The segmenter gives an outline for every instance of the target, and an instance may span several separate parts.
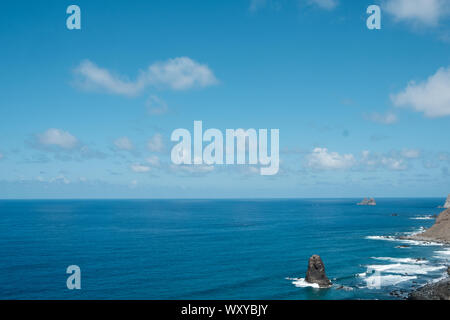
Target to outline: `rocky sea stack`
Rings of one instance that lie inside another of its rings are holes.
[[[320,285],[318,286],[323,288],[331,286],[331,282],[326,276],[324,263],[319,255],[314,255],[310,257],[308,264],[308,269],[307,271],[305,280],[310,283],[314,283]]]

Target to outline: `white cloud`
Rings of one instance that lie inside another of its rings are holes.
[[[131,170],[137,173],[144,173],[149,171],[150,169],[150,167],[138,164],[134,164],[130,166]]]
[[[0,153],[0,159],[2,159],[4,157],[2,153]]]
[[[114,145],[120,150],[123,150],[130,151],[134,149],[133,143],[126,137],[123,137],[119,138],[114,141]]]
[[[387,157],[383,157],[381,160],[381,163],[388,168],[388,169],[397,171],[402,170],[406,170],[407,168],[407,166],[404,160],[402,159],[391,158]]]
[[[450,115],[450,67],[448,68],[440,68],[435,74],[431,76],[425,81],[420,83],[410,82],[406,88],[401,92],[397,94],[391,95],[391,99],[395,106],[400,107],[409,107],[419,112],[423,112],[427,117],[441,117]]]
[[[155,85],[165,85],[175,90],[183,90],[195,87],[204,87],[216,84],[217,80],[212,71],[205,65],[200,64],[187,57],[177,57],[179,58],[170,59],[164,62],[158,62],[150,66],[147,73],[148,83]]]
[[[346,169],[352,167],[355,163],[355,157],[351,154],[347,154],[341,155],[336,152],[329,152],[327,148],[315,148],[312,153],[307,156],[307,165],[312,168],[319,169]]]
[[[337,7],[338,3],[338,0],[309,0],[310,5],[311,4],[314,4],[318,6],[323,9],[330,10],[332,10]]]
[[[184,90],[196,87],[204,87],[213,85],[219,83],[212,71],[207,65],[199,63],[187,57],[178,57],[161,62],[157,62],[149,66],[147,70],[140,73],[136,80],[132,81],[125,77],[114,74],[108,70],[100,67],[88,60],[82,61],[79,66],[73,71],[77,77],[76,83],[82,88],[88,90],[103,90],[110,93],[131,96],[138,94],[148,86],[165,87],[175,90]]]
[[[387,0],[384,4],[384,9],[393,16],[395,20],[416,23],[429,26],[436,26],[442,18],[450,13],[449,8],[450,8],[448,0]]]
[[[397,122],[397,117],[394,113],[390,112],[384,113],[386,114],[373,113],[367,116],[368,119],[373,122],[389,125],[389,124],[393,124]]]
[[[69,132],[53,128],[51,128],[41,134],[37,134],[37,139],[38,143],[44,146],[54,146],[59,147],[63,149],[71,149],[75,148],[78,144],[78,139],[69,133]]]
[[[156,134],[149,140],[148,145],[148,147],[150,151],[155,152],[161,152],[165,149],[164,148],[163,138],[161,134]]]
[[[411,149],[404,149],[401,153],[403,157],[410,159],[415,159],[420,157],[420,152],[419,150]]]
[[[312,153],[306,156],[307,164],[308,167],[313,169],[328,170],[350,169],[355,170],[370,170],[385,169],[393,171],[400,171],[408,169],[408,161],[419,158],[420,154],[419,150],[409,149],[403,149],[403,151],[393,151],[383,154],[370,152],[366,150],[361,152],[361,157],[357,157],[352,154],[340,154],[336,152],[329,152],[327,148],[315,148]]]
[[[80,84],[81,87],[88,90],[104,90],[110,93],[133,96],[131,95],[135,95],[144,88],[145,84],[144,79],[142,75],[134,82],[113,74],[106,69],[101,68],[88,60],[83,60],[75,70],[75,74],[79,76]]]
[[[384,168],[389,170],[398,171],[405,170],[408,168],[408,164],[406,160],[410,159],[414,159],[420,156],[419,151],[415,150],[410,150],[406,149],[401,152],[395,151],[385,154],[372,153],[368,151],[362,151],[362,157],[359,162],[362,169],[371,169]]]

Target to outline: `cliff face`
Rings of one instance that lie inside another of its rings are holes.
[[[448,195],[448,196],[445,203],[443,207],[447,209],[449,209],[450,207],[450,195]]]
[[[439,241],[438,242],[450,243],[450,208],[441,213],[436,219],[435,224],[430,228],[424,232],[413,237],[416,239],[421,240]]]

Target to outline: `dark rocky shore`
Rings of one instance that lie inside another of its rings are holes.
[[[411,300],[450,300],[450,278],[448,278],[435,283],[428,284],[414,291],[409,295],[408,299]]]

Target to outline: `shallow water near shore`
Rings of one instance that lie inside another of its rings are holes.
[[[378,205],[374,207],[355,205],[362,199],[242,200],[27,200],[0,200],[0,299],[399,299],[390,292],[404,290],[404,295],[413,288],[438,279],[445,275],[450,253],[450,248],[439,244],[397,239],[402,235],[430,227],[434,222],[432,215],[440,213],[443,199],[376,199]],[[319,254],[325,263],[327,274],[334,284],[330,289],[319,289],[309,286],[304,280],[308,258],[313,254]],[[70,265],[77,265],[81,267],[82,290],[67,290],[65,269]]]

